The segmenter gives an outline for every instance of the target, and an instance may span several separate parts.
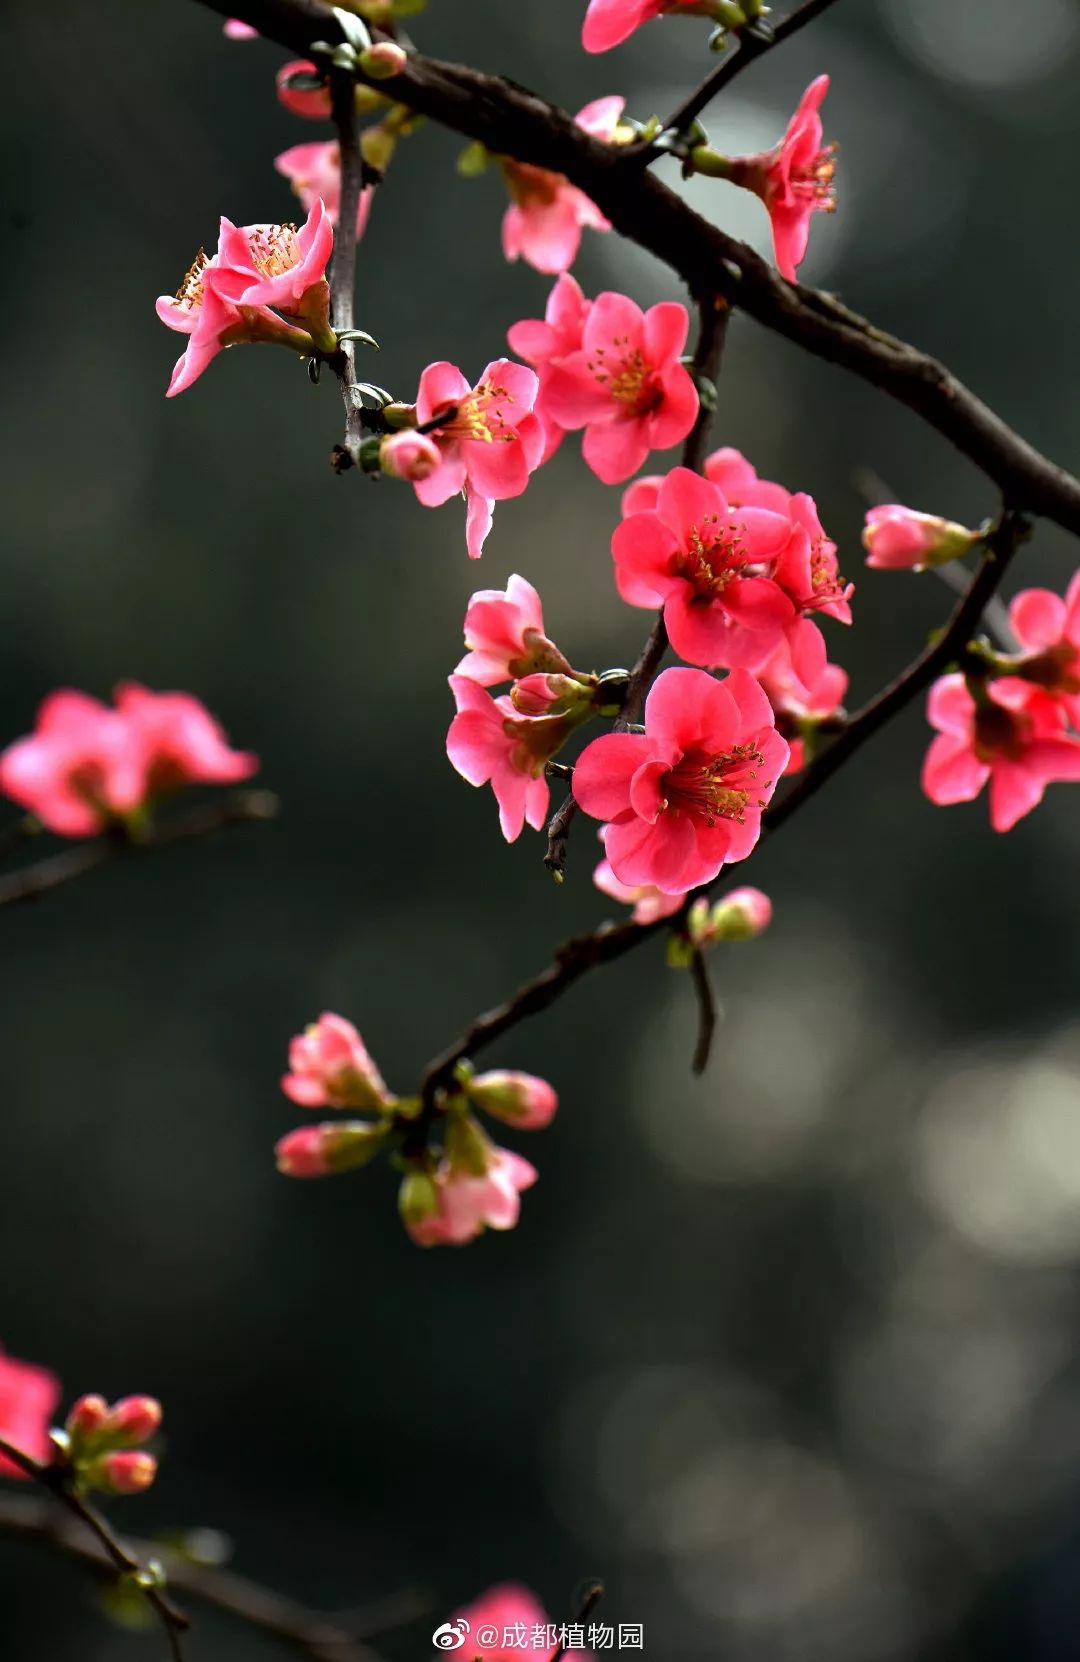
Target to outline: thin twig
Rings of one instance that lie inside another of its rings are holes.
[[[691,982],[697,998],[699,1014],[698,1034],[691,1064],[693,1076],[698,1077],[704,1074],[708,1065],[718,1014],[716,999],[708,965],[702,950],[695,948],[691,954],[689,964]]]
[[[199,840],[230,826],[267,821],[278,816],[280,800],[266,789],[233,791],[216,803],[199,806],[157,827],[149,836],[138,841],[121,834],[102,836],[18,870],[0,880],[0,908],[36,899],[104,866],[179,843]]]
[[[355,80],[351,72],[335,69],[330,74],[332,108],[339,144],[341,192],[331,273],[333,328],[339,332],[354,329],[357,250],[356,225],[363,182],[363,164],[359,143],[355,96]],[[339,383],[345,414],[344,438],[332,453],[332,464],[338,473],[358,464],[360,446],[364,436],[362,401],[358,390],[355,363],[356,341],[342,341],[331,363]]]
[[[168,1643],[173,1662],[185,1662],[181,1638],[190,1625],[188,1618],[155,1581],[152,1565],[143,1561],[128,1549],[113,1532],[105,1518],[83,1497],[73,1490],[62,1467],[42,1464],[1,1437],[0,1454],[52,1496],[91,1532],[105,1557],[122,1576],[131,1577],[161,1621]]]
[[[663,131],[684,134],[717,94],[732,82],[744,69],[797,32],[834,4],[836,0],[806,0],[796,11],[774,25],[764,24],[751,25],[738,31],[738,45],[736,50],[726,54],[722,62],[673,113],[665,124]],[[665,152],[649,143],[641,146],[640,151],[628,152],[645,160],[659,159]]]
[[[602,1583],[594,1582],[585,1591],[580,1601],[575,1618],[575,1625],[582,1626],[595,1609],[603,1596],[605,1589]],[[548,1662],[559,1662],[568,1654],[569,1646],[561,1642],[550,1658]]]
[[[170,1588],[274,1638],[282,1640],[316,1662],[380,1662],[364,1639],[391,1627],[401,1625],[426,1612],[429,1604],[412,1596],[398,1596],[358,1612],[328,1614],[305,1607],[273,1590],[219,1566],[199,1563],[163,1543],[129,1538],[128,1549],[143,1562],[155,1557],[162,1563]],[[103,1547],[75,1522],[69,1522],[53,1501],[27,1496],[0,1496],[0,1533],[43,1542],[96,1569],[116,1568]]]

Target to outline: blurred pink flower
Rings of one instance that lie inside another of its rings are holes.
[[[500,164],[511,199],[502,221],[502,249],[508,262],[522,257],[540,273],[555,274],[567,271],[577,257],[583,227],[608,232],[611,224],[590,199],[562,175],[501,156]],[[596,139],[611,141],[626,104],[624,98],[610,95],[587,104],[575,117],[576,124]]]
[[[538,1174],[531,1164],[516,1154],[502,1149],[494,1149],[492,1161],[483,1177],[455,1171],[445,1162],[434,1175],[438,1209],[422,1219],[407,1222],[406,1227],[412,1239],[421,1245],[464,1244],[476,1238],[486,1227],[504,1231],[516,1226],[520,1213],[520,1192],[534,1185]]]
[[[938,806],[973,800],[989,780],[990,817],[993,830],[1006,832],[1039,803],[1049,782],[1080,780],[1080,740],[1064,732],[1065,713],[1050,701],[1040,699],[1030,685],[1010,677],[991,680],[980,688],[977,700],[961,673],[941,677],[930,690],[927,714],[937,733],[928,750],[922,771],[922,787],[927,797]]]
[[[48,1435],[60,1398],[61,1387],[58,1377],[46,1368],[20,1361],[0,1351],[0,1436],[22,1452],[41,1463],[50,1462],[51,1446]],[[11,1462],[0,1456],[0,1476],[22,1478],[26,1475]]]
[[[341,190],[340,146],[335,140],[298,144],[279,154],[274,161],[275,170],[288,179],[305,212],[310,213],[321,199],[331,226],[336,226],[339,218]],[[356,239],[360,240],[366,227],[374,195],[373,187],[368,186],[361,190],[356,217]]]
[[[289,1048],[289,1073],[281,1080],[282,1090],[294,1102],[307,1108],[376,1109],[391,1105],[394,1101],[353,1023],[332,1012],[323,1012],[317,1021],[291,1040]]]

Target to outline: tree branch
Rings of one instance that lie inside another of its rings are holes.
[[[750,248],[711,225],[649,171],[642,172],[628,151],[591,138],[561,109],[512,82],[413,53],[395,84],[395,96],[417,111],[499,153],[561,174],[587,193],[618,230],[677,272],[695,293],[714,289],[763,325],[819,357],[844,367],[919,414],[986,474],[1011,506],[1047,517],[1080,536],[1080,482],[1035,450],[934,359],[872,325],[828,293],[788,282]],[[344,35],[332,9],[315,0],[200,0],[221,16],[235,15],[291,51],[307,56],[314,41],[340,42]]]
[[[278,816],[280,800],[268,790],[234,790],[216,803],[199,806],[159,826],[144,840],[135,840],[121,833],[103,835],[0,878],[0,908],[33,900],[106,865],[180,843],[200,840],[230,826],[267,821]]]
[[[700,1077],[707,1069],[718,1016],[717,1004],[708,965],[703,952],[696,948],[691,954],[689,964],[691,980],[697,998],[699,1013],[699,1029],[691,1066],[694,1077]]]
[[[334,69],[330,77],[333,116],[338,136],[341,178],[341,192],[331,272],[333,328],[339,332],[354,329],[355,287],[357,256],[356,223],[363,183],[363,163],[359,145],[354,89],[356,81],[350,72]],[[363,404],[358,390],[355,365],[356,341],[348,340],[341,343],[331,365],[339,382],[345,414],[344,438],[332,454],[332,466],[340,472],[358,464],[360,445],[364,437]]]

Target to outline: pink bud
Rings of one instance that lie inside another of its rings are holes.
[[[278,100],[290,112],[305,119],[328,120],[332,113],[332,101],[328,82],[314,63],[308,60],[293,60],[281,66],[276,75],[275,82]]]
[[[110,1442],[117,1447],[133,1447],[144,1442],[159,1429],[162,1418],[162,1407],[156,1399],[142,1394],[124,1398],[115,1403],[109,1412],[107,1428]]]
[[[386,436],[380,446],[379,461],[382,471],[390,476],[415,482],[425,480],[439,467],[441,459],[438,447],[428,435],[412,431],[403,431]]]
[[[150,1487],[157,1473],[157,1461],[152,1455],[139,1451],[122,1451],[106,1454],[83,1470],[83,1477],[87,1484],[106,1493],[129,1495],[139,1493]]]
[[[724,897],[716,909],[723,917],[724,939],[749,939],[761,934],[770,924],[772,917],[772,904],[768,896],[757,888],[745,886],[734,890]]]
[[[576,679],[562,674],[532,673],[515,682],[510,693],[511,703],[520,713],[533,716],[560,713],[591,703],[592,690]]]
[[[84,1443],[96,1437],[107,1423],[109,1415],[108,1405],[104,1397],[93,1393],[79,1398],[69,1411],[65,1424],[65,1428],[74,1443]]]
[[[558,1106],[558,1098],[552,1086],[541,1078],[527,1073],[504,1070],[494,1070],[468,1079],[465,1084],[468,1095],[478,1108],[521,1129],[541,1129],[551,1123]]]
[[[359,65],[363,72],[374,79],[386,79],[403,73],[407,63],[407,54],[401,46],[391,41],[380,41],[370,46],[360,54]]]
[[[300,1127],[281,1138],[275,1146],[277,1169],[285,1175],[301,1178],[309,1178],[328,1175],[331,1169],[324,1154],[324,1126],[319,1125],[308,1127]]]
[[[222,26],[222,33],[228,38],[235,41],[241,41],[259,38],[259,32],[255,28],[238,18],[228,18]]]
[[[978,539],[978,533],[953,522],[894,504],[871,508],[866,514],[862,539],[867,552],[867,566],[877,569],[921,569],[942,564],[965,555]]]
[[[275,1149],[278,1170],[285,1175],[301,1178],[317,1177],[360,1167],[366,1164],[382,1150],[391,1129],[390,1124],[373,1124],[356,1121],[330,1121],[298,1128],[281,1139]]]

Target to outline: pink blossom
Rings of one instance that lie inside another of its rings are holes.
[[[137,757],[144,777],[143,795],[152,798],[191,783],[233,783],[250,777],[259,767],[258,757],[250,752],[235,751],[228,745],[222,729],[197,698],[185,692],[154,693],[135,683],[123,683],[115,689],[116,708],[128,731],[133,754]]]
[[[276,1165],[280,1173],[295,1178],[308,1179],[339,1173],[366,1165],[383,1149],[390,1131],[390,1121],[379,1122],[335,1120],[297,1128],[283,1136],[275,1146]]]
[[[414,430],[405,430],[389,434],[383,438],[379,450],[379,463],[381,471],[390,476],[415,482],[429,478],[441,464],[441,454],[438,447],[431,438]]]
[[[1017,671],[1030,687],[1030,705],[1038,708],[1048,702],[1056,704],[1074,728],[1080,728],[1080,575],[1079,571],[1070,582],[1064,600],[1051,591],[1035,588],[1022,591],[1015,596],[1009,607],[1009,619],[1013,632],[1027,656],[1021,661]]]
[[[538,385],[536,373],[510,360],[500,359],[489,364],[475,387],[471,387],[462,373],[448,361],[431,364],[422,373],[416,402],[417,424],[428,429],[440,451],[441,463],[428,477],[413,484],[418,498],[425,506],[436,507],[463,490],[466,498],[466,538],[469,557],[479,558],[491,524],[494,502],[522,494],[543,450],[543,431],[532,412]]]
[[[929,800],[941,806],[975,799],[989,779],[991,825],[999,833],[1010,829],[1039,803],[1049,782],[1080,780],[1080,740],[1064,732],[1064,712],[1022,681],[1008,676],[979,685],[977,698],[961,673],[941,677],[929,691],[928,719],[937,732],[925,758],[921,785]]]
[[[650,885],[667,894],[680,894],[712,880],[726,862],[744,859],[758,840],[761,815],[788,760],[788,746],[775,729],[773,711],[764,692],[748,671],[735,668],[722,683],[697,669],[671,668],[656,679],[646,701],[644,734],[607,734],[591,742],[580,755],[573,776],[573,793],[582,810],[607,823],[605,849],[615,878],[629,887]]]
[[[840,666],[827,662],[824,642],[817,627],[810,618],[799,618],[757,674],[776,712],[800,720],[818,721],[835,717],[840,713],[848,684],[848,676]]]
[[[481,590],[473,594],[468,605],[464,625],[465,645],[469,650],[454,672],[485,687],[526,676],[535,671],[549,670],[561,673],[569,668],[563,656],[546,636],[540,598],[536,590],[523,578],[512,574],[505,590]]]
[[[553,1635],[557,1645],[559,1624],[551,1624],[543,1606],[528,1588],[518,1584],[506,1583],[492,1587],[470,1605],[455,1613],[448,1626],[452,1629],[459,1623],[458,1631],[471,1635],[474,1643],[471,1651],[467,1646],[461,1653],[472,1662],[472,1649],[482,1656],[482,1662],[548,1662],[555,1647],[548,1636]],[[493,1645],[485,1645],[481,1654],[475,1638],[481,1632],[499,1635]],[[573,1652],[574,1662],[590,1662],[591,1654],[575,1646]]]
[[[866,513],[863,540],[867,553],[866,565],[876,569],[921,569],[942,564],[968,553],[978,538],[978,533],[952,522],[895,504],[873,507]]]
[[[376,1109],[390,1106],[394,1101],[355,1027],[340,1015],[325,1011],[317,1021],[291,1040],[289,1050],[289,1072],[281,1081],[282,1091],[294,1102],[307,1108]]]
[[[259,38],[259,32],[252,26],[237,18],[228,18],[222,26],[222,33],[228,38],[235,41],[244,41]]]
[[[0,1350],[0,1436],[23,1453],[42,1463],[48,1463],[51,1455],[49,1431],[60,1397],[60,1381],[49,1369],[19,1361]],[[0,1456],[0,1476],[21,1478],[26,1475],[11,1462]]]
[[[290,112],[304,119],[329,121],[332,117],[332,98],[328,79],[311,60],[294,60],[283,64],[277,72],[275,81],[278,100]]]
[[[512,350],[539,371],[539,387],[535,412],[543,427],[544,443],[541,464],[549,460],[561,442],[566,430],[552,416],[545,399],[545,386],[550,376],[550,367],[581,349],[584,328],[592,303],[586,299],[574,278],[565,273],[560,276],[550,292],[543,320],[524,320],[512,326],[508,332],[508,341]]]
[[[604,858],[597,865],[593,874],[594,884],[602,893],[621,903],[632,907],[632,922],[642,925],[649,925],[678,911],[684,902],[681,894],[665,894],[651,885],[627,886],[616,878],[608,860]]]
[[[834,212],[836,204],[834,184],[834,146],[823,146],[823,130],[818,110],[829,88],[829,76],[820,75],[807,87],[781,141],[772,151],[731,159],[728,176],[736,183],[759,194],[770,216],[776,264],[782,276],[793,282],[806,251],[811,217],[816,211]]]
[[[582,456],[603,483],[614,484],[631,477],[652,449],[666,449],[685,438],[695,421],[700,403],[693,380],[679,360],[686,342],[689,321],[685,307],[675,302],[662,302],[644,313],[631,299],[619,293],[605,292],[596,297],[584,322],[581,348],[551,364],[543,385],[541,412],[567,430],[585,428]]]
[[[316,345],[332,351],[338,342],[330,326],[330,291],[325,272],[333,249],[334,228],[321,198],[315,198],[304,225],[259,223],[238,227],[223,216],[218,251],[218,266],[211,278],[211,288],[241,308],[270,308],[309,330]]]
[[[146,1441],[158,1431],[162,1423],[163,1413],[160,1402],[155,1398],[145,1395],[133,1395],[118,1400],[110,1408],[104,1430],[111,1443],[117,1447],[134,1447]]]
[[[611,544],[618,592],[628,604],[654,609],[661,605],[672,646],[687,661],[704,666],[735,665],[759,667],[774,651],[794,617],[793,604],[772,576],[776,561],[791,539],[791,521],[785,516],[759,507],[730,508],[719,487],[685,467],[676,467],[662,480],[655,510],[632,514],[616,528]]]
[[[595,54],[608,50],[622,43],[645,23],[666,13],[675,13],[710,17],[718,10],[714,0],[590,0],[583,27],[582,42],[585,51]]]
[[[458,773],[476,787],[490,782],[499,806],[501,831],[508,842],[516,841],[525,823],[540,830],[546,821],[550,794],[544,771],[546,762],[565,741],[575,723],[570,715],[529,717],[519,715],[507,696],[494,698],[473,680],[460,674],[449,677],[458,710],[447,734],[447,755]]]
[[[188,337],[186,349],[174,367],[166,395],[172,398],[190,386],[220,351],[242,342],[278,344],[300,352],[309,352],[313,345],[309,334],[286,323],[266,306],[239,305],[219,292],[218,282],[221,272],[220,250],[211,259],[201,249],[175,296],[160,296],[155,303],[158,318],[169,328]]]
[[[445,1161],[433,1175],[438,1208],[424,1217],[406,1221],[406,1227],[412,1239],[420,1245],[465,1244],[480,1235],[486,1227],[498,1230],[509,1230],[517,1224],[520,1213],[520,1192],[534,1185],[538,1174],[530,1163],[511,1151],[495,1149],[487,1170],[482,1177],[456,1171]]]
[[[301,143],[279,154],[274,161],[275,170],[288,179],[305,212],[311,213],[321,199],[330,224],[336,227],[339,217],[341,193],[340,149],[337,141]],[[374,194],[371,186],[361,189],[356,220],[356,238],[360,240],[366,227]]]
[[[539,272],[553,274],[566,272],[576,259],[584,226],[602,232],[610,231],[610,223],[585,194],[560,174],[502,156],[499,163],[512,201],[502,221],[502,249],[508,262],[522,257]],[[586,105],[575,118],[577,126],[599,140],[611,142],[627,102],[621,97],[611,95]]]
[[[157,1474],[158,1464],[154,1456],[142,1451],[120,1451],[105,1454],[85,1464],[80,1471],[80,1478],[87,1486],[108,1494],[121,1495],[132,1495],[143,1492],[151,1486]]]
[[[103,830],[111,816],[125,817],[140,807],[147,785],[142,749],[134,740],[129,723],[115,711],[83,693],[65,689],[50,694],[39,708],[33,734],[12,743],[0,756],[0,791],[31,812],[50,830],[65,836],[88,836]]]
[[[545,1129],[553,1119],[558,1107],[558,1097],[552,1086],[544,1079],[525,1072],[506,1070],[491,1070],[469,1078],[466,1083],[467,1094],[474,1105],[485,1112],[522,1130]]]

